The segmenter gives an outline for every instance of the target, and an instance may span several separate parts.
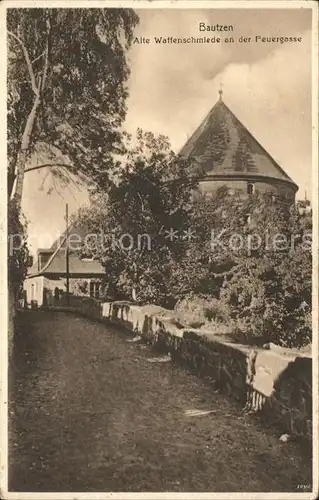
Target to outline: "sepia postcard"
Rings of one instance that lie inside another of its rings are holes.
[[[1,150],[0,185],[1,220],[0,233],[1,358],[0,497],[7,500],[200,499],[316,499],[318,494],[318,4],[311,1],[166,1],[4,0],[0,5]]]

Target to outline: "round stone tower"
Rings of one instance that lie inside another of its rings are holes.
[[[221,89],[219,100],[214,106],[200,125],[183,147],[180,154],[192,160],[192,172],[202,172],[203,176],[200,186],[206,193],[211,193],[225,184],[231,192],[239,191],[248,195],[253,193],[270,191],[275,195],[290,202],[294,201],[298,187],[292,180],[236,117],[225,104],[222,98]]]

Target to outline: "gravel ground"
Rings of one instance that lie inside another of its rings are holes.
[[[23,326],[17,336],[14,358],[9,379],[9,491],[59,491],[167,491],[230,492],[309,491],[311,480],[311,458],[294,443],[281,443],[276,435],[242,413],[240,408],[199,379],[171,362],[159,362],[163,359],[147,346],[129,342],[130,336],[104,324],[73,316],[66,313],[30,312],[23,314]]]

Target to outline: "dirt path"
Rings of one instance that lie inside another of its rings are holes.
[[[17,491],[236,491],[296,491],[311,482],[311,463],[293,443],[283,443],[242,413],[238,407],[197,378],[170,362],[156,362],[156,355],[149,347],[128,342],[129,336],[105,325],[63,313],[29,312],[25,317],[28,323],[17,339],[14,370],[10,378],[10,394],[9,489]]]

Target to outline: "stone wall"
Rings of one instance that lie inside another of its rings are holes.
[[[102,314],[102,304],[99,300],[89,297],[83,297],[69,296],[69,305],[64,298],[57,303],[48,304],[45,308],[46,310],[50,310],[75,313],[75,314],[89,318],[101,321],[105,319]]]
[[[312,357],[295,350],[281,348],[273,344],[268,345],[269,349],[256,348],[241,344],[236,344],[212,332],[186,328],[179,323],[173,311],[166,310],[161,307],[152,305],[138,306],[125,301],[99,303],[93,299],[82,299],[81,305],[75,304],[68,308],[62,308],[96,319],[106,321],[129,331],[162,352],[170,355],[173,361],[177,362],[209,381],[213,387],[235,398],[244,410],[256,414],[264,419],[265,423],[273,425],[283,433],[312,440]]]

